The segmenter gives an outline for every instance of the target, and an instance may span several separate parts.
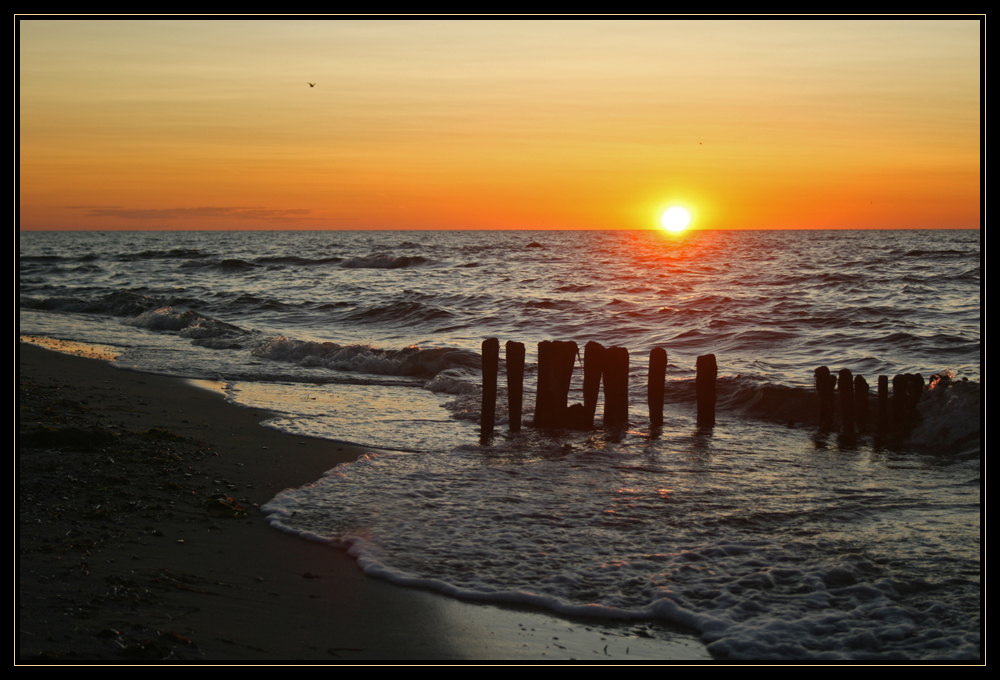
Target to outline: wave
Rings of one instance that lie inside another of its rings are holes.
[[[95,300],[87,300],[76,297],[53,297],[40,299],[23,296],[18,300],[21,307],[40,310],[94,314],[102,314],[119,317],[137,316],[148,310],[161,306],[165,301],[128,291],[114,291]]]
[[[261,264],[274,265],[307,266],[318,266],[338,263],[343,261],[343,258],[334,256],[314,259],[297,256],[273,256],[269,257],[261,257],[255,258],[254,262]]]
[[[198,345],[213,348],[236,349],[243,343],[233,343],[231,339],[238,336],[247,336],[251,333],[235,325],[204,316],[190,309],[177,309],[171,306],[167,306],[144,312],[134,317],[124,320],[122,324],[157,331],[172,331],[183,337],[191,339]],[[211,342],[226,337],[226,343]]]
[[[304,367],[319,367],[340,371],[350,371],[381,375],[390,375],[420,377],[432,377],[448,369],[459,368],[478,370],[481,365],[481,358],[478,353],[455,348],[423,348],[411,346],[398,350],[379,349],[366,344],[342,345],[331,342],[304,341],[282,336],[266,338],[253,348],[251,353],[257,357],[277,361],[291,362]]]
[[[241,270],[254,268],[256,265],[241,259],[235,258],[233,259],[226,259],[214,265],[217,268],[224,270]]]
[[[413,455],[372,452],[330,471],[309,487],[286,490],[261,507],[271,527],[345,549],[366,573],[400,585],[427,587],[455,597],[537,605],[563,615],[632,620],[665,620],[694,628],[717,657],[735,659],[838,659],[979,658],[976,630],[959,624],[964,597],[975,597],[974,582],[939,587],[932,577],[888,561],[883,554],[863,548],[865,537],[828,539],[824,534],[831,511],[859,512],[871,505],[885,507],[878,485],[894,478],[880,473],[874,490],[858,490],[854,498],[822,484],[803,488],[789,508],[790,488],[760,488],[751,469],[717,484],[683,484],[690,464],[675,455],[651,459],[647,451],[566,446],[552,441],[547,446],[518,451],[465,445],[448,452]],[[767,439],[756,441],[759,456],[775,465],[785,453],[769,455]],[[904,488],[898,494],[907,504],[919,496]]]
[[[118,260],[127,262],[140,260],[159,259],[199,259],[210,255],[198,249],[188,248],[176,248],[167,250],[145,250],[138,253],[122,253],[117,256]]]
[[[382,254],[365,257],[354,257],[342,262],[340,266],[344,268],[373,269],[393,269],[424,266],[432,263],[432,261],[426,258],[418,256],[400,256],[398,257]]]
[[[982,446],[982,420],[981,383],[965,379],[956,381],[950,370],[932,376],[917,408],[922,419],[910,436],[910,443],[922,449],[934,452],[953,452],[963,456],[980,455]]]

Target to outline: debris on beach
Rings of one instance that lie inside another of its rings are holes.
[[[205,499],[204,504],[205,508],[218,514],[236,518],[244,518],[247,514],[247,510],[232,497],[224,494],[215,494]]]

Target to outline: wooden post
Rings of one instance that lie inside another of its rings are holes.
[[[499,342],[497,338],[488,338],[482,342],[482,362],[483,388],[481,418],[481,440],[484,444],[493,435],[496,408],[497,384],[499,357]]]
[[[878,428],[888,428],[888,387],[889,381],[888,376],[884,375],[879,375],[877,384],[878,398]]]
[[[712,427],[715,423],[715,418],[717,366],[715,354],[710,354],[697,357],[696,364],[696,389],[697,411],[697,423],[699,427]]]
[[[661,428],[663,424],[663,409],[665,376],[667,361],[667,355],[665,350],[661,348],[653,348],[650,353],[647,390],[650,425],[650,429]]]
[[[842,427],[843,432],[850,434],[854,433],[855,425],[854,389],[852,373],[848,368],[840,369],[838,383],[838,390],[840,394]]]
[[[869,423],[869,385],[862,375],[857,375],[854,379],[854,402],[857,420],[857,425],[859,430],[867,428]]]
[[[832,429],[834,416],[834,386],[836,381],[830,373],[829,369],[825,366],[821,366],[814,370],[815,383],[819,398],[820,406],[820,427],[825,430]]]
[[[538,344],[537,389],[533,423],[533,427],[551,427],[551,389],[553,365],[553,343],[549,341],[544,341]]]
[[[603,378],[605,399],[604,422],[605,428],[615,428],[625,426],[628,420],[628,383],[629,357],[627,349],[623,347],[610,347],[605,350]]]
[[[591,341],[586,344],[584,354],[584,374],[583,387],[584,407],[581,425],[582,429],[593,429],[593,425],[603,372],[603,368],[606,349],[599,343]]]
[[[572,341],[555,341],[554,346],[554,364],[552,392],[553,402],[552,427],[563,428],[570,428],[570,415],[568,411],[568,394],[575,362],[578,352],[576,343]]]
[[[573,366],[577,352],[576,342],[544,341],[538,344],[538,381],[535,414],[533,425],[537,427],[554,428],[566,428],[569,424],[567,401]]]
[[[520,342],[508,341],[505,346],[505,352],[507,373],[508,395],[509,431],[513,433],[519,432],[521,428],[523,387],[523,378],[525,358],[525,346]]]

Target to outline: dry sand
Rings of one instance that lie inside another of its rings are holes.
[[[103,360],[77,357],[22,342],[18,344],[18,445],[16,663],[83,661],[277,662],[310,661],[317,663],[460,660],[569,660],[613,662],[711,660],[698,638],[658,624],[559,618],[537,609],[458,601],[430,591],[399,587],[365,576],[346,552],[271,529],[258,508],[281,490],[309,483],[340,462],[352,461],[367,448],[288,435],[260,425],[270,414],[231,405],[218,393],[183,380],[116,369]]]

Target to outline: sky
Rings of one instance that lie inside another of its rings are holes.
[[[980,22],[976,20],[616,20],[612,21],[248,20],[28,20],[18,20],[19,224],[20,230],[285,229],[657,229],[661,212],[674,205],[690,210],[693,229],[980,228],[981,142]]]

